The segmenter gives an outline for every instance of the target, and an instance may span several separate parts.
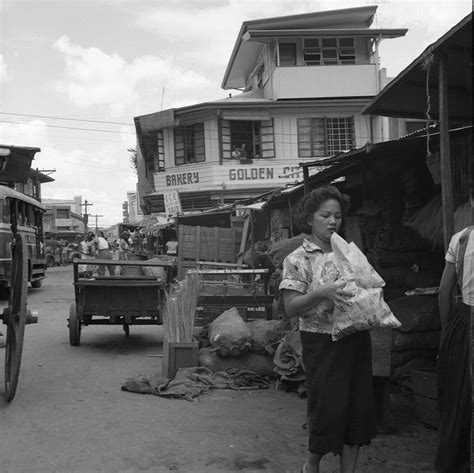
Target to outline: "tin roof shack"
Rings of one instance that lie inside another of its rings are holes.
[[[439,120],[440,133],[439,148],[440,174],[443,221],[444,246],[446,250],[454,230],[454,212],[456,204],[456,196],[459,192],[456,180],[458,176],[453,175],[451,161],[456,158],[456,151],[450,144],[450,135],[449,130],[461,124],[472,124],[472,12],[457,24],[437,41],[431,45],[403,71],[370,103],[362,110],[365,115],[381,115],[390,117],[423,118],[430,120]],[[474,212],[472,154],[468,154],[461,170],[467,180],[467,184],[471,198],[471,223]],[[429,154],[426,159],[432,159]]]

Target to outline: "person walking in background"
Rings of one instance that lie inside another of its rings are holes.
[[[474,226],[470,226],[454,235],[451,240],[445,258],[446,262],[439,288],[439,307],[442,329],[437,371],[439,407],[438,443],[435,465],[437,473],[470,473],[471,451],[472,392],[471,354],[472,340],[472,319],[474,315]],[[455,293],[461,294],[452,298]]]
[[[331,340],[332,324],[329,317],[333,310],[335,301],[342,303],[353,294],[343,289],[347,282],[339,279],[330,242],[332,233],[340,231],[345,203],[343,197],[336,187],[329,186],[316,189],[304,197],[299,206],[300,230],[311,235],[300,246],[286,257],[283,263],[282,280],[279,287],[283,294],[286,311],[289,317],[299,316],[299,323],[308,395],[308,423],[309,437],[308,454],[302,473],[320,473],[320,459],[329,452],[340,456],[341,473],[351,473],[355,471],[360,446],[368,444],[376,435],[376,425],[372,376],[371,338],[368,331],[361,331],[336,341]]]
[[[176,240],[176,238],[172,237],[166,244],[166,254],[176,256],[177,254],[178,244]]]
[[[81,257],[81,259],[89,259],[93,257],[91,244],[90,243],[90,234],[84,234],[83,238],[79,245]],[[79,273],[83,275],[86,278],[91,278],[93,274],[93,266],[88,264],[80,264],[78,268]]]
[[[109,244],[105,237],[103,232],[99,231],[98,235],[94,241],[97,249],[96,254],[97,259],[104,260],[112,260],[112,255]],[[98,276],[105,276],[105,266],[101,264],[98,267]],[[115,273],[115,267],[112,265],[107,265],[107,270],[112,277]]]

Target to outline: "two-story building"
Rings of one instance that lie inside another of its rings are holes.
[[[43,225],[45,233],[50,234],[59,238],[74,238],[79,234],[84,233],[86,229],[86,225],[84,218],[81,214],[82,196],[74,196],[74,199],[43,199],[43,203],[47,209],[43,218]]]
[[[210,208],[239,199],[253,197],[302,179],[300,163],[328,157],[347,150],[387,139],[386,118],[361,115],[361,110],[382,88],[386,81],[385,70],[381,69],[378,50],[381,39],[404,37],[406,29],[370,29],[377,6],[361,7],[248,21],[244,22],[237,37],[222,83],[222,89],[240,92],[223,99],[144,115],[135,118],[138,143],[138,157],[137,162],[140,202],[146,213],[164,211],[164,192],[178,190],[184,211]]]

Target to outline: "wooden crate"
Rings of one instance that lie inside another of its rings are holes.
[[[437,376],[435,371],[411,370],[411,376],[413,383],[413,388],[415,403],[415,416],[423,423],[433,427],[437,427],[439,422],[438,399]]]
[[[193,367],[198,366],[198,362],[199,342],[195,341],[191,342],[170,342],[165,338],[163,342],[163,351],[162,374],[168,378],[172,379],[175,377],[176,373],[179,368]]]

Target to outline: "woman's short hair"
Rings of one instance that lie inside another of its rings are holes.
[[[296,212],[296,222],[299,229],[305,233],[311,233],[311,228],[308,223],[314,214],[321,206],[325,202],[329,200],[336,200],[340,204],[342,213],[344,214],[346,206],[345,198],[339,190],[334,186],[328,185],[317,188],[313,190],[302,198],[297,205]]]

